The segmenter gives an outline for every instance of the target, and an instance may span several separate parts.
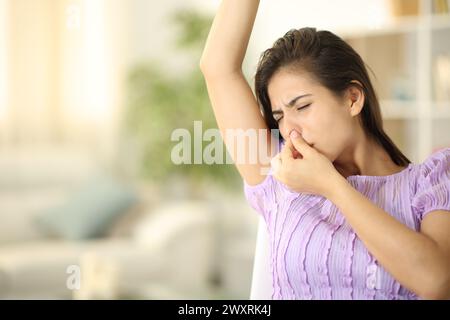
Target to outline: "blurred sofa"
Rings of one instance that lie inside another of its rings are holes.
[[[99,197],[92,194],[98,184],[99,164],[80,152],[69,150],[63,152],[59,149],[28,152],[16,151],[0,156],[0,272],[0,299],[141,299],[186,299],[249,298],[256,230],[256,215],[244,201],[230,200],[218,192],[200,200],[194,200],[178,195],[169,202],[161,199],[159,190],[153,186],[109,179],[113,184],[104,188],[105,174],[101,175],[103,190]],[[71,281],[78,267],[81,287],[71,287]],[[110,216],[99,213],[108,210]]]

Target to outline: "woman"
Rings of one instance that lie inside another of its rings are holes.
[[[233,129],[279,129],[284,145],[280,153],[272,159],[272,168],[267,176],[263,174],[264,162],[235,162],[244,182],[244,190],[249,203],[265,218],[271,245],[271,268],[274,299],[450,299],[450,182],[449,171],[450,149],[444,149],[433,154],[421,164],[415,165],[408,160],[383,131],[378,100],[361,57],[347,44],[333,33],[307,28],[290,31],[262,55],[255,77],[255,98],[241,71],[243,61],[259,3],[258,0],[223,0],[212,26],[200,63],[219,128],[233,160],[237,158],[232,142],[224,132]],[[271,147],[270,130],[263,139]]]

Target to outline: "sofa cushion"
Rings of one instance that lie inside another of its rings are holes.
[[[136,196],[133,190],[110,177],[104,176],[97,176],[86,183],[72,195],[61,205],[50,209],[38,215],[36,220],[38,227],[51,236],[55,236],[69,240],[77,240],[100,237],[104,235],[109,227],[119,216],[127,211],[137,201]]]

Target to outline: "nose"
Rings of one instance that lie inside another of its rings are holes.
[[[296,130],[301,136],[302,134],[302,129],[298,121],[294,121],[293,119],[289,119],[289,117],[286,117],[284,122],[280,128],[280,132],[283,138],[286,139],[288,138],[291,132],[291,131]]]

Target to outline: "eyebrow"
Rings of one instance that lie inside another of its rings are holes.
[[[312,94],[306,94],[304,95],[300,95],[291,100],[286,106],[287,107],[293,107],[296,103],[299,100],[305,97],[312,96]],[[283,113],[282,109],[272,110],[272,114],[276,114]]]

